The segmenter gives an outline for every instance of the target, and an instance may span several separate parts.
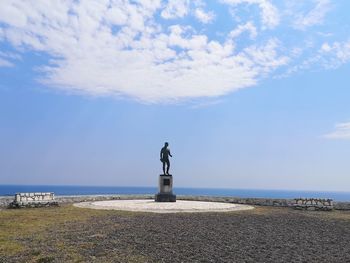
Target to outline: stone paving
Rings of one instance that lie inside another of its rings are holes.
[[[83,202],[74,204],[74,206],[82,208],[102,209],[109,210],[117,210],[130,211],[141,212],[164,213],[193,212],[222,212],[237,211],[254,209],[254,206],[236,204],[228,203],[214,202],[194,201],[189,201],[179,200],[175,202],[156,202],[153,200],[111,200],[109,201]]]

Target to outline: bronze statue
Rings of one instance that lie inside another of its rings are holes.
[[[165,175],[169,175],[169,171],[170,165],[169,156],[172,157],[171,152],[170,154],[170,149],[168,149],[168,142],[165,142],[164,147],[161,149],[160,154],[160,160],[163,164],[163,174]],[[165,166],[167,166],[167,168],[165,171]]]

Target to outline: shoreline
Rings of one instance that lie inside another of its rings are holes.
[[[231,203],[244,204],[258,206],[283,207],[292,207],[294,203],[294,199],[287,199],[265,198],[245,198],[226,196],[219,197],[215,196],[207,196],[185,195],[177,195],[178,200],[202,201],[217,202]],[[105,194],[100,194],[96,195],[59,195],[55,196],[55,200],[60,204],[66,204],[82,202],[93,201],[118,200],[146,199],[153,199],[155,195],[147,194]],[[5,208],[14,200],[14,196],[0,196],[0,208]],[[334,210],[350,210],[350,202],[342,202],[334,201]]]

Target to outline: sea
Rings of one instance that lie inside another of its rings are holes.
[[[300,197],[307,198],[330,198],[336,201],[350,201],[350,192],[314,191],[282,190],[272,190],[250,189],[234,189],[212,188],[183,188],[179,187],[173,189],[174,193],[178,195],[214,196],[218,197],[265,198],[282,198],[291,199]],[[53,192],[57,195],[105,195],[116,194],[114,195],[123,194],[154,194],[158,191],[156,187],[137,187],[103,186],[74,186],[52,185],[0,185],[0,196],[12,196],[19,192]]]

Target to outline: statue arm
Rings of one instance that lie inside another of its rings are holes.
[[[172,157],[171,152],[170,154],[170,149],[169,151],[169,156]]]

